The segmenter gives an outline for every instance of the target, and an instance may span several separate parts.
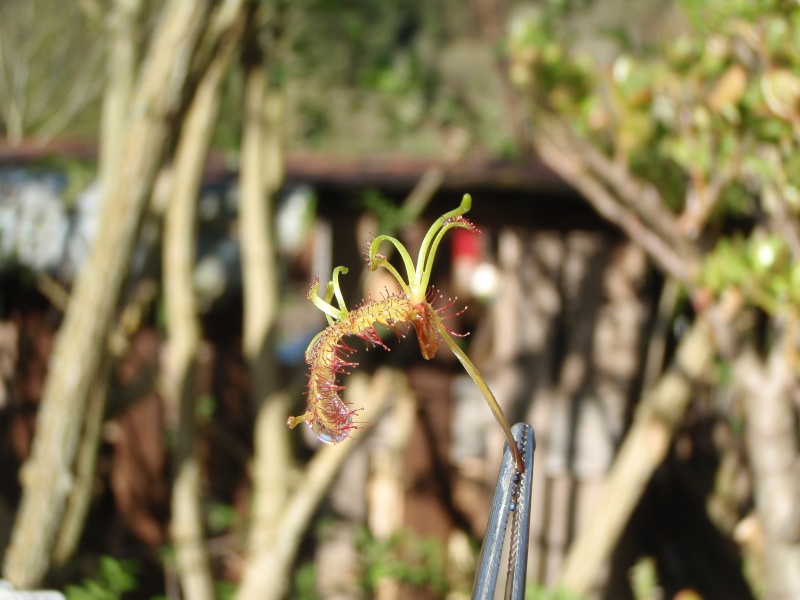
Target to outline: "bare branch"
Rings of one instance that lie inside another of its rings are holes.
[[[676,216],[667,207],[657,189],[651,184],[635,179],[626,165],[612,160],[591,144],[578,138],[565,126],[559,133],[562,143],[567,143],[585,162],[588,168],[607,183],[622,203],[631,208],[644,223],[671,244],[686,245]]]
[[[796,321],[792,319],[790,324],[782,333],[781,340],[775,344],[766,361],[760,360],[752,349],[747,350],[737,361],[734,370],[739,388],[744,397],[747,420],[747,438],[750,462],[755,480],[755,500],[756,514],[764,535],[765,598],[794,598],[800,595],[800,511],[798,504],[797,470],[799,458],[796,430],[796,412],[791,402],[790,394],[797,380],[793,363]]]
[[[166,147],[176,128],[174,117],[182,102],[188,68],[208,13],[210,0],[173,0],[165,6],[165,15],[150,47],[150,56],[136,96],[134,118],[128,135],[125,166],[111,197],[106,197],[96,240],[83,277],[78,279],[56,343],[38,417],[36,437],[32,454],[22,470],[23,495],[11,541],[4,560],[4,577],[22,589],[38,585],[49,568],[52,549],[72,486],[72,475],[81,433],[87,400],[101,364],[106,339],[112,323],[139,225]]]
[[[724,188],[731,180],[730,173],[720,170],[715,172],[710,181],[706,182],[705,179],[690,178],[685,207],[678,220],[679,226],[682,232],[691,239],[696,239],[700,234],[718,201]]]
[[[169,369],[165,387],[167,399],[180,416],[175,462],[177,475],[173,488],[171,534],[175,545],[180,581],[187,597],[200,600],[213,600],[214,585],[209,556],[205,544],[204,517],[202,494],[202,463],[196,449],[196,391],[194,383],[201,332],[193,278],[196,244],[196,206],[207,154],[219,110],[221,85],[244,28],[244,15],[241,11],[223,36],[215,55],[199,84],[185,118],[176,154],[170,202],[165,215],[164,258],[165,302],[169,336]]]
[[[796,217],[792,215],[786,201],[785,197],[780,193],[775,185],[765,185],[762,190],[765,210],[768,213],[770,222],[773,229],[778,232],[787,244],[792,256],[795,261],[800,261],[800,225]]]
[[[105,17],[107,12],[100,0],[78,0],[78,5],[87,20],[95,25],[101,24]]]
[[[676,352],[674,362],[653,387],[646,391],[636,411],[631,429],[626,436],[608,476],[604,495],[595,508],[590,521],[571,546],[560,576],[560,583],[567,589],[581,597],[591,589],[603,563],[607,560],[654,471],[663,461],[668,451],[672,437],[690,402],[694,385],[708,372],[716,351],[715,322],[729,322],[740,309],[739,297],[729,296],[695,321],[683,337]]]
[[[624,207],[617,195],[610,192],[602,179],[588,168],[581,153],[571,146],[562,135],[564,128],[545,117],[537,121],[536,145],[541,158],[558,174],[582,193],[585,199],[604,217],[621,228],[635,242],[641,245],[662,269],[685,285],[690,286],[700,263],[699,255],[690,247],[677,247],[661,237],[644,223],[632,209]]]
[[[253,527],[267,527],[273,543],[264,546],[248,557],[248,566],[237,594],[237,600],[277,600],[283,597],[288,585],[286,577],[288,569],[297,551],[303,534],[318,505],[347,459],[363,438],[376,428],[370,426],[364,430],[356,430],[344,444],[321,447],[307,466],[290,499],[285,502],[276,519],[270,522],[254,521]],[[357,374],[351,375],[347,401],[356,406],[365,406],[361,416],[367,422],[376,422],[394,396],[409,393],[405,376],[401,373],[389,370],[379,370],[368,386],[363,375]]]

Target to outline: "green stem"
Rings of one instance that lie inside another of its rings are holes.
[[[333,291],[342,312],[347,312],[347,308],[344,299],[339,283],[339,274],[347,274],[350,270],[343,266],[339,266],[334,269],[332,276]]]
[[[374,239],[370,246],[369,252],[370,264],[370,269],[375,270],[378,266],[373,262],[380,244],[384,241],[391,243],[396,249],[403,260],[407,273],[408,281],[411,282],[416,278],[416,271],[408,251],[400,241],[393,237],[388,235],[380,235]],[[402,278],[394,271],[394,275],[399,282],[403,282]],[[384,260],[384,266],[389,263]]]
[[[433,268],[434,259],[440,243],[447,231],[457,227],[469,229],[469,226],[461,222],[452,222],[441,228],[430,245],[430,249],[425,260],[424,268],[418,270],[417,277],[416,288],[421,291],[424,297],[429,283]]]
[[[451,227],[446,224],[448,219],[461,216],[471,210],[472,200],[471,195],[465,193],[459,207],[444,214],[433,224],[426,234],[420,247],[417,263],[416,278],[408,278],[414,292],[420,294],[424,299],[435,253],[442,236]]]
[[[332,317],[333,320],[340,320],[344,311],[337,309],[323,299],[318,293],[318,285],[317,287],[312,288],[309,294],[309,298],[315,306],[325,313],[327,317]],[[328,318],[329,324],[332,324],[332,320]]]
[[[382,258],[373,257],[371,260],[371,267],[375,268],[382,267],[391,273],[401,287],[403,291],[407,296],[411,297],[411,290],[391,263]]]
[[[478,370],[462,349],[458,345],[446,329],[439,318],[434,318],[434,324],[439,334],[476,384],[487,402],[495,418],[501,427],[506,437],[519,471],[524,473],[525,469],[523,458],[514,438],[507,420],[498,402]]]
[[[434,262],[427,259],[429,255],[436,252],[435,248],[431,251],[431,244],[441,228],[444,227],[447,220],[453,217],[459,217],[464,214],[469,212],[472,207],[472,197],[468,194],[464,194],[458,207],[444,214],[436,220],[425,235],[419,248],[419,255],[417,258],[417,275],[413,281],[412,287],[415,291],[419,290],[423,279],[425,279],[426,287],[430,272],[426,278],[423,274],[423,270],[429,262]],[[408,282],[411,283],[411,277]]]

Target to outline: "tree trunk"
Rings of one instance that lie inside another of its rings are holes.
[[[747,438],[750,461],[754,475],[756,513],[764,536],[762,564],[766,599],[773,600],[800,598],[800,508],[798,501],[799,486],[797,480],[798,457],[796,415],[790,399],[791,387],[797,383],[792,364],[792,349],[787,343],[776,343],[765,364],[761,362],[752,350],[747,350],[736,363],[735,372],[743,393],[747,418]]]
[[[57,567],[65,564],[73,554],[78,544],[90,506],[94,489],[98,446],[100,441],[107,396],[110,373],[117,357],[105,356],[98,371],[97,380],[91,390],[86,406],[86,416],[76,457],[74,485],[66,502],[62,524],[59,530],[53,550],[53,559]]]
[[[588,523],[571,545],[559,579],[559,585],[579,596],[589,593],[602,566],[609,557],[653,473],[666,457],[674,433],[690,403],[694,384],[711,368],[715,352],[712,321],[718,318],[727,322],[738,306],[731,304],[720,311],[698,317],[679,344],[673,364],[644,397],[636,411],[631,429],[626,436],[607,479],[605,491]]]
[[[635,243],[644,249],[661,270],[689,288],[700,266],[699,252],[691,242],[681,236],[674,216],[669,211],[652,186],[648,187],[605,157],[595,148],[575,135],[570,128],[556,117],[543,112],[534,118],[536,133],[535,142],[537,151],[544,162],[583,196],[602,217],[618,226]]]
[[[139,56],[137,50],[139,36],[138,25],[143,6],[141,0],[116,0],[105,17],[108,23],[106,34],[107,47],[105,91],[103,97],[98,169],[102,196],[107,197],[110,187],[116,179],[130,113],[130,108]],[[65,509],[62,526],[53,553],[54,562],[61,566],[72,556],[79,539],[90,503],[98,443],[105,410],[108,379],[111,373],[116,356],[112,359],[107,357],[99,370],[87,404],[87,418],[78,451],[75,482]]]
[[[278,289],[272,209],[272,198],[280,186],[283,174],[282,129],[282,99],[280,90],[271,88],[267,79],[267,62],[258,40],[258,32],[251,29],[243,54],[244,86],[244,117],[242,139],[240,202],[240,221],[243,258],[244,300],[244,353],[253,379],[253,400],[256,413],[255,454],[253,467],[254,493],[248,544],[248,560],[239,594],[239,598],[261,598],[275,590],[286,590],[286,572],[278,572],[273,580],[262,580],[263,563],[259,560],[278,543],[281,524],[279,516],[288,498],[290,455],[288,433],[285,422],[290,400],[285,393],[279,393],[276,378],[277,371],[272,350],[272,334],[277,315]]]
[[[285,596],[289,586],[288,575],[304,533],[308,527],[318,506],[350,454],[372,428],[354,431],[347,442],[333,446],[327,445],[319,448],[293,487],[291,496],[287,495],[270,522],[254,512],[260,507],[255,505],[251,528],[263,527],[270,537],[263,535],[256,539],[261,545],[257,547],[251,540],[244,578],[237,594],[237,600],[279,600]],[[359,416],[364,422],[375,423],[396,394],[407,394],[407,380],[403,374],[388,370],[379,370],[369,383],[366,376],[357,373],[350,376],[346,393],[348,401],[355,406],[365,406]]]
[[[195,386],[197,355],[201,334],[193,278],[197,237],[196,206],[207,154],[219,108],[221,85],[233,52],[241,36],[244,21],[240,18],[223,39],[217,53],[199,84],[185,119],[176,153],[171,193],[165,217],[164,254],[165,307],[168,335],[168,354],[164,385],[165,400],[173,406],[173,412],[179,416],[172,504],[171,536],[176,550],[178,573],[186,597],[199,600],[212,600],[214,596],[214,583],[205,540],[202,500],[202,465],[195,447],[195,407],[196,393]]]
[[[386,414],[386,419],[381,425],[383,434],[370,451],[369,478],[367,490],[367,522],[370,532],[375,539],[389,543],[392,538],[400,533],[403,527],[405,512],[405,499],[407,474],[404,470],[405,464],[405,454],[412,436],[417,415],[417,400],[415,394],[406,388],[397,390],[393,409]],[[375,600],[398,600],[401,596],[402,587],[397,578],[390,575],[380,579],[376,584],[374,595]]]
[[[154,37],[133,106],[133,118],[128,135],[118,183],[105,199],[95,242],[87,265],[78,279],[56,343],[37,421],[37,431],[32,453],[21,473],[23,494],[11,542],[5,558],[3,576],[20,589],[38,585],[49,568],[53,546],[73,483],[73,469],[89,391],[97,376],[141,219],[166,147],[177,126],[175,117],[179,110],[193,53],[206,21],[211,0],[173,0],[164,8],[164,16]]]
[[[87,400],[86,417],[76,456],[74,484],[66,504],[61,526],[53,551],[53,559],[57,566],[61,566],[69,560],[77,547],[90,506],[94,489],[96,460],[103,422],[107,414],[107,397],[110,374],[116,362],[128,350],[130,337],[138,330],[144,310],[152,304],[156,291],[154,282],[146,282],[138,287],[131,300],[124,310],[114,331],[109,337],[108,350],[98,370],[98,375]],[[65,311],[69,301],[69,295],[58,283],[45,274],[37,278],[37,287],[48,299],[50,303],[61,311]]]
[[[102,197],[107,198],[112,185],[116,182],[126,134],[131,116],[130,108],[138,65],[139,22],[143,8],[143,0],[114,0],[107,16],[107,41],[106,82],[103,96],[99,156],[99,177]]]

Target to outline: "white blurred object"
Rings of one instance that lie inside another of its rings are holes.
[[[65,600],[65,596],[61,593],[56,591],[15,591],[12,585],[8,581],[0,580],[0,600]]]
[[[57,174],[39,174],[18,169],[0,170],[0,265],[6,262],[14,262],[37,271],[58,272],[67,277],[72,277],[87,260],[91,244],[96,234],[99,217],[100,200],[99,185],[95,182],[77,197],[72,209],[68,211],[63,198],[65,180]]]
[[[227,272],[224,261],[217,256],[212,254],[202,257],[197,263],[194,273],[194,286],[200,299],[200,303],[202,307],[206,308],[222,295],[228,283]]]
[[[483,301],[487,301],[493,299],[496,294],[499,280],[497,267],[493,264],[488,262],[482,262],[475,267],[471,274],[469,285],[469,290],[471,295]]]
[[[56,183],[50,179],[31,179],[13,183],[0,200],[0,251],[3,259],[14,258],[22,264],[41,271],[59,265],[64,252],[64,242],[67,234],[68,224],[65,210],[60,199],[60,191]]]
[[[276,233],[278,249],[282,253],[290,255],[298,252],[307,238],[314,218],[315,206],[315,197],[313,189],[307,185],[299,185],[284,191],[285,195],[279,200],[276,217]]]
[[[88,188],[79,194],[75,204],[75,211],[72,217],[66,243],[66,260],[69,273],[73,276],[88,260],[92,243],[96,236],[100,215],[101,203],[102,201],[99,182],[94,181]]]

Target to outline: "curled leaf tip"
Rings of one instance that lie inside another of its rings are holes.
[[[465,212],[471,210],[472,204],[472,198],[469,193],[465,193],[462,198],[461,202],[460,207]]]
[[[307,293],[306,298],[310,300],[313,294],[317,294],[320,286],[319,278],[315,276],[312,280],[312,282]]]

